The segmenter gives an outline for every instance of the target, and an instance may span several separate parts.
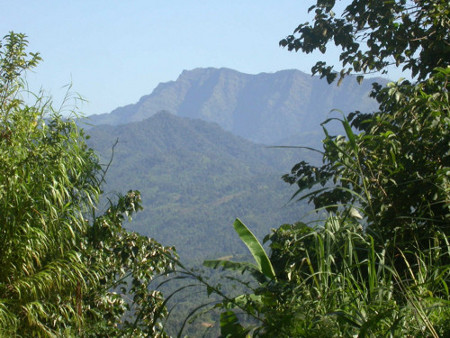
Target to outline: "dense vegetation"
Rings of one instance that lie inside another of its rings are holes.
[[[123,230],[122,221],[141,208],[139,191],[131,191],[112,200],[103,213],[97,209],[104,174],[94,153],[86,144],[86,137],[72,119],[64,119],[43,96],[36,96],[32,105],[25,101],[23,74],[39,62],[40,55],[26,52],[27,42],[23,34],[10,33],[1,41],[0,50],[0,337],[82,336],[157,335],[162,333],[159,322],[166,314],[161,293],[148,288],[154,277],[171,269],[175,254],[172,249],[164,247],[152,239]]]
[[[288,170],[300,152],[296,149],[275,149],[255,144],[236,136],[209,122],[175,116],[166,112],[161,112],[141,122],[117,126],[98,126],[89,130],[90,138],[88,143],[101,157],[103,163],[108,162],[113,144],[118,140],[114,148],[114,158],[108,170],[105,187],[106,191],[121,191],[131,188],[141,191],[144,209],[126,227],[143,235],[149,235],[166,245],[174,246],[185,264],[201,263],[204,259],[239,253],[243,248],[239,240],[229,231],[228,226],[238,216],[252,225],[259,238],[263,238],[268,231],[279,224],[296,221],[307,214],[306,203],[301,204],[287,203],[295,189],[288,189],[279,178],[282,172]]]

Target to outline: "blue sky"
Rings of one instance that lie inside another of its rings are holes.
[[[56,102],[60,101],[65,91],[64,86],[72,82],[72,90],[78,93],[88,101],[79,107],[86,114],[111,112],[116,107],[136,102],[141,96],[151,93],[158,83],[175,80],[182,71],[202,67],[226,67],[247,73],[273,72],[284,69],[298,69],[308,73],[320,54],[307,55],[289,52],[278,46],[278,41],[291,33],[298,24],[308,20],[307,9],[313,2],[305,0],[283,0],[251,1],[223,0],[159,1],[145,0],[125,1],[103,0],[51,1],[47,0],[35,1],[16,0],[1,2],[0,34],[4,37],[10,30],[27,34],[31,51],[39,51],[44,60],[34,73],[27,75],[30,86],[35,89],[41,87],[54,96]],[[332,53],[325,58],[330,61],[337,60],[337,55]]]

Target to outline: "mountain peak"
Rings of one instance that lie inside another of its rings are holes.
[[[219,68],[209,67],[199,67],[191,70],[183,70],[181,74],[179,75],[178,79],[180,79],[188,77],[194,77],[200,75],[208,75],[220,73],[229,73],[244,74],[232,69],[224,67]]]

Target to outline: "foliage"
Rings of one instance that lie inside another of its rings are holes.
[[[82,245],[84,257],[88,266],[98,274],[98,281],[88,285],[87,291],[83,298],[86,323],[84,334],[93,336],[104,335],[155,336],[164,335],[160,321],[167,315],[167,311],[163,305],[164,300],[161,293],[151,284],[155,275],[164,274],[172,270],[175,258],[171,248],[164,247],[154,240],[125,230],[122,224],[127,215],[130,219],[133,213],[142,208],[139,191],[130,191],[124,196],[120,196],[116,203],[111,202],[106,212],[98,217],[93,217],[94,223],[88,228]]]
[[[24,85],[22,78],[24,72],[38,63],[40,54],[26,53],[27,41],[25,35],[12,33],[5,36],[0,47],[0,298],[0,336],[57,336],[127,334],[135,336],[142,334],[163,334],[157,322],[165,314],[161,294],[147,288],[155,275],[170,270],[174,252],[150,239],[125,231],[122,226],[123,218],[140,209],[140,194],[132,191],[111,203],[105,214],[97,216],[96,212],[104,173],[94,152],[87,146],[85,133],[69,118],[62,118],[42,96],[35,96],[35,103],[29,106],[22,97]],[[129,282],[127,289],[128,300],[113,291],[125,282]],[[133,322],[127,322],[128,308],[138,314]]]
[[[312,229],[303,224],[291,226],[286,225],[274,231],[267,239],[271,241],[272,254],[271,258],[278,271],[282,271],[279,285],[268,289],[273,293],[272,298],[282,300],[265,316],[271,318],[269,332],[279,326],[295,332],[288,335],[315,336],[329,330],[336,335],[380,336],[389,333],[396,337],[410,334],[433,335],[437,329],[444,337],[449,328],[444,319],[449,313],[449,294],[446,286],[449,280],[449,265],[441,264],[449,258],[449,250],[448,241],[444,247],[430,245],[427,249],[399,253],[406,262],[406,254],[415,256],[415,262],[406,276],[393,265],[394,259],[386,250],[378,251],[374,243],[373,237],[364,232],[361,226],[353,218],[338,216],[329,217],[322,228]],[[434,317],[434,324],[428,319]],[[293,253],[292,247],[299,251]]]
[[[250,270],[259,277],[273,279],[275,278],[275,271],[264,249],[252,232],[238,219],[236,219],[233,225],[242,242],[246,245],[253,257],[257,265],[252,264],[244,267]],[[223,259],[221,260],[205,261],[204,265],[216,268],[219,266],[223,266],[225,268],[242,269],[243,267],[242,263],[232,262]]]
[[[321,227],[311,228],[303,223],[282,226],[267,237],[272,253],[270,259],[277,274],[276,278],[261,279],[250,270],[247,262],[228,264],[227,260],[218,265],[208,261],[205,265],[217,268],[236,269],[242,273],[249,272],[256,277],[257,285],[247,284],[251,291],[232,297],[224,295],[220,287],[212,286],[200,278],[197,280],[208,288],[208,292],[218,294],[222,300],[213,307],[221,310],[220,325],[222,336],[245,337],[249,334],[253,336],[272,337],[386,336],[418,335],[423,336],[445,336],[450,333],[447,318],[450,313],[450,294],[447,289],[450,278],[450,265],[441,264],[450,257],[450,246],[448,242],[443,246],[433,246],[413,252],[400,252],[406,263],[406,254],[415,256],[414,266],[410,266],[406,277],[392,265],[393,260],[386,250],[378,252],[372,237],[364,232],[361,226],[353,219],[340,216],[330,216]],[[245,319],[241,313],[247,314],[252,320]]]
[[[353,1],[346,9],[342,20],[321,15],[330,15],[333,2],[318,1],[317,8],[316,28],[329,22],[331,35],[338,34],[338,25],[354,28],[344,36],[336,35],[338,40],[352,39],[355,44],[358,34],[363,34],[372,48],[366,52],[367,62],[378,70],[386,66],[386,58],[393,57],[422,80],[416,83],[402,80],[383,88],[375,83],[372,95],[379,103],[379,111],[372,114],[351,113],[342,122],[346,136],[332,136],[325,130],[323,163],[321,167],[312,166],[305,162],[298,163],[284,179],[289,183],[298,185],[299,193],[318,185],[322,187],[302,196],[313,202],[317,208],[327,207],[331,211],[342,205],[348,210],[354,206],[359,207],[377,241],[383,246],[388,240],[395,246],[406,247],[415,240],[427,246],[428,239],[437,230],[449,234],[449,178],[450,156],[448,79],[450,72],[448,59],[437,54],[434,48],[449,48],[448,41],[448,4],[440,1],[425,1],[410,3],[405,1],[387,2],[367,2]],[[347,58],[361,59],[360,51],[346,47],[340,58],[344,66],[348,62]],[[403,47],[406,57],[399,54],[394,43],[400,39],[411,41],[409,47]],[[377,44],[383,44],[384,52],[378,61],[374,60]],[[321,38],[307,43],[316,48],[324,44]],[[380,35],[386,27],[389,27],[389,40],[381,39]],[[306,43],[303,29],[298,44]],[[365,27],[371,20],[375,20],[369,27]],[[385,20],[391,24],[385,27]],[[431,53],[437,57],[430,58]],[[355,134],[354,129],[361,133]]]
[[[280,41],[280,46],[285,46],[291,51],[300,51],[308,53],[318,50],[322,53],[326,52],[328,44],[333,43],[342,50],[339,59],[342,63],[343,68],[339,73],[322,61],[318,61],[312,69],[313,74],[319,73],[322,77],[326,77],[330,83],[340,75],[340,79],[353,72],[364,74],[372,72],[379,72],[386,73],[389,65],[402,66],[403,71],[410,70],[413,77],[417,76],[419,80],[426,79],[431,72],[437,67],[445,68],[449,64],[450,56],[449,31],[450,23],[450,11],[448,1],[440,0],[411,1],[407,0],[384,1],[370,0],[353,0],[346,5],[341,16],[335,0],[317,0],[316,4],[310,7],[308,11],[314,10],[314,18],[313,23],[302,23],[294,30],[293,34]]]
[[[1,325],[2,335],[21,334],[47,335],[52,333],[55,327],[49,323],[56,322],[59,326],[64,320],[68,325],[79,326],[81,319],[76,310],[75,289],[86,286],[84,281],[94,277],[83,263],[77,245],[79,235],[86,226],[81,213],[93,204],[100,192],[98,179],[94,172],[99,169],[90,150],[81,142],[82,135],[71,122],[64,122],[58,115],[50,121],[44,121],[43,115],[48,106],[38,101],[35,106],[27,106],[18,96],[21,85],[19,75],[29,67],[34,66],[40,58],[37,54],[29,56],[25,51],[26,44],[25,35],[11,33],[5,37],[6,43],[1,53],[1,96],[0,191],[1,210],[0,263]]]
[[[404,247],[413,240],[427,242],[430,235],[437,230],[449,234],[449,168],[450,164],[449,149],[449,132],[448,128],[450,112],[446,85],[450,74],[450,69],[439,69],[437,73],[427,81],[414,86],[404,82],[397,84],[392,83],[387,87],[379,90],[380,111],[370,116],[362,116],[358,114],[350,114],[352,126],[362,130],[360,134],[354,134],[349,121],[344,118],[342,122],[347,135],[334,137],[327,134],[324,143],[324,164],[320,167],[311,166],[304,162],[297,164],[292,170],[291,174],[283,176],[287,182],[298,185],[300,192],[320,184],[320,188],[303,196],[313,202],[316,208],[335,210],[342,205],[348,210],[355,204],[366,218],[368,230],[374,234],[378,242],[395,241],[396,246]]]

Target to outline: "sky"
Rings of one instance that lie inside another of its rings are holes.
[[[291,33],[299,24],[311,19],[306,10],[314,2],[307,0],[239,0],[165,0],[133,0],[126,1],[106,0],[47,0],[35,1],[18,0],[10,1],[2,0],[0,6],[0,33],[2,37],[11,31],[28,35],[29,51],[39,52],[44,60],[33,72],[26,76],[31,90],[43,89],[54,97],[56,104],[61,102],[67,91],[67,85],[71,84],[71,92],[81,95],[87,102],[77,105],[85,115],[111,112],[116,107],[137,102],[141,96],[150,94],[159,83],[176,80],[182,71],[202,67],[225,67],[251,74],[274,72],[285,69],[297,69],[308,73],[318,57],[332,63],[338,60],[338,53],[331,51],[329,55],[292,53],[278,46],[279,41]]]

